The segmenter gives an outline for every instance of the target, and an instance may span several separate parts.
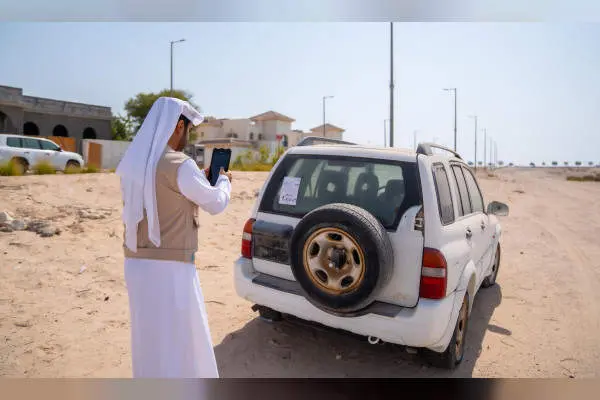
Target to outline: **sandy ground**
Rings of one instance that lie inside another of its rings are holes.
[[[427,367],[420,358],[391,345],[368,345],[366,340],[338,332],[319,329],[287,321],[272,326],[257,319],[247,302],[235,296],[231,266],[239,253],[242,228],[254,201],[253,191],[261,187],[266,173],[236,173],[233,199],[227,212],[215,217],[202,215],[203,228],[197,265],[207,305],[216,356],[222,377],[404,377],[408,376],[505,377],[596,377],[600,376],[600,215],[600,183],[566,182],[564,170],[516,169],[499,171],[496,177],[480,176],[486,199],[508,202],[512,214],[503,220],[503,258],[497,286],[482,290],[476,297],[468,334],[466,358],[457,371],[449,372]],[[83,176],[0,177],[0,209],[19,217],[49,218],[63,230],[59,236],[44,239],[31,232],[0,233],[0,376],[21,377],[130,377],[128,302],[124,283],[118,179],[113,173]],[[104,215],[98,221],[80,217],[83,209]],[[207,231],[213,232],[213,239],[207,238]]]

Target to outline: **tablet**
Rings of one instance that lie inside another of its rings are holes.
[[[219,173],[221,168],[224,168],[225,171],[228,171],[231,157],[231,149],[225,149],[215,148],[212,153],[211,161],[209,171],[208,179],[211,185],[214,186],[219,178]]]

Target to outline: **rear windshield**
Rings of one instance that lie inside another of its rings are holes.
[[[412,206],[421,205],[421,198],[416,163],[350,158],[335,156],[325,157],[321,156],[293,155],[285,158],[274,173],[267,187],[260,206],[260,211],[281,214],[301,218],[307,213],[325,204],[338,203],[346,203],[356,205],[365,209],[371,213],[388,229],[395,229],[403,213]]]

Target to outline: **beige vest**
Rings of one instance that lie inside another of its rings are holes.
[[[156,173],[156,189],[157,211],[159,221],[161,242],[160,247],[156,247],[148,238],[148,223],[145,213],[142,221],[138,224],[137,237],[137,252],[132,252],[124,245],[125,258],[131,258],[174,261],[189,263],[194,263],[194,257],[198,247],[198,207],[184,196],[179,190],[177,182],[177,175],[179,166],[190,157],[182,153],[168,149],[158,163]]]

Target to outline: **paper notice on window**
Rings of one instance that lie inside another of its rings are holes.
[[[284,178],[281,188],[279,198],[279,204],[285,205],[296,206],[297,200],[301,179],[300,177],[290,177],[288,176]]]

